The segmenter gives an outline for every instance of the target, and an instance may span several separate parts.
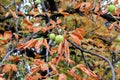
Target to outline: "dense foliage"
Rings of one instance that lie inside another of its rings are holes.
[[[112,3],[106,0],[0,0],[0,63],[0,80],[119,80],[120,78],[120,21],[120,9],[119,5],[118,0],[114,0]]]

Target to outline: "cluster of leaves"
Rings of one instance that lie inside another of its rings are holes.
[[[0,13],[0,62],[1,60],[0,67],[0,80],[39,80],[98,80],[102,79],[106,80],[110,79],[114,80],[116,79],[120,79],[120,62],[119,64],[120,56],[120,40],[118,40],[120,28],[119,17],[119,13],[120,8],[118,8],[112,13],[108,14],[108,12],[104,12],[101,10],[101,2],[95,2],[91,0],[85,1],[87,2],[76,0],[40,0],[42,1],[36,0],[28,0],[29,4],[25,4],[26,2],[19,0],[14,0],[7,3],[1,0],[0,7],[1,8]],[[54,40],[51,40],[49,36],[52,33],[56,35],[61,35],[65,38],[62,42],[58,43]],[[118,0],[115,0],[113,4],[116,5],[118,4]],[[107,5],[102,6],[106,10],[109,4],[105,4]],[[26,6],[22,7],[24,3]],[[39,6],[42,6],[41,10]],[[25,9],[25,11],[20,9]]]

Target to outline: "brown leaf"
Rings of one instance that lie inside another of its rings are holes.
[[[11,71],[9,70],[11,69],[10,64],[8,64],[3,67],[3,72],[7,73],[7,72]]]
[[[69,49],[69,45],[67,40],[65,40],[64,45],[66,57],[66,58],[69,62],[70,54]]]
[[[28,19],[24,19],[23,22],[24,23],[28,25],[32,26],[32,21],[31,23]]]
[[[58,19],[57,22],[57,24],[60,24],[62,22],[61,19]]]
[[[119,77],[120,75],[120,70],[119,69],[115,69],[115,73],[116,72]]]
[[[51,66],[51,67],[54,73],[57,74],[58,74],[58,72],[55,65],[50,62],[47,63]]]
[[[17,40],[19,38],[18,34],[14,33],[13,34]]]
[[[32,41],[31,39],[29,43],[27,42],[29,44],[25,44],[23,48],[25,49],[29,47],[32,48],[30,47],[34,47],[37,42],[37,39],[32,39]]]
[[[38,50],[43,43],[43,40],[38,40],[38,41],[35,45],[35,49]]]
[[[54,55],[52,54],[57,52],[57,48],[56,47],[52,47],[50,53],[50,55]]]
[[[23,47],[23,44],[17,44],[17,48],[20,49]]]
[[[20,60],[20,56],[16,56],[16,57],[11,56],[10,55],[9,60],[12,60],[14,62],[18,62]]]
[[[42,28],[41,30],[44,34],[47,30],[47,28]]]
[[[41,64],[44,64],[45,62],[39,59],[34,59],[33,65],[34,64],[38,66]]]
[[[17,68],[15,64],[6,64],[3,68],[3,72],[9,72],[10,70],[17,71]]]
[[[75,32],[72,34],[76,36],[81,40],[83,39],[83,36],[79,33]]]
[[[12,37],[12,32],[10,31],[5,31],[4,34],[4,38],[8,39],[5,41],[9,41]]]
[[[62,57],[60,54],[59,56],[58,56],[54,58],[53,57],[51,63],[56,65],[61,61]]]
[[[80,7],[82,3],[83,2],[80,2],[74,5],[74,9],[76,9],[80,8]]]
[[[29,25],[24,26],[24,29],[26,29],[30,32],[33,32],[33,26]]]
[[[88,14],[91,7],[92,6],[90,2],[82,2],[82,3],[79,10],[85,13],[86,18]]]
[[[6,12],[5,17],[9,17],[7,16],[11,13],[10,12]]]
[[[76,29],[72,32],[78,34],[83,35],[85,33],[83,29],[79,28]]]
[[[18,17],[15,12],[10,9],[9,11],[16,20]]]
[[[115,14],[119,17],[120,13],[120,8],[116,8],[115,10]]]
[[[118,4],[118,0],[114,0],[114,4]]]
[[[51,20],[50,19],[50,24],[55,25],[57,23],[55,21]]]
[[[113,22],[108,29],[111,30],[112,30],[117,22]]]
[[[94,12],[97,13],[100,9],[100,3],[97,3],[95,6]]]
[[[63,43],[60,43],[58,47],[58,54],[61,55],[62,55],[63,49]]]
[[[49,46],[46,39],[43,39],[44,46],[48,49],[46,50],[49,50]]]
[[[91,77],[96,78],[94,79],[99,80],[98,76],[92,71],[91,70],[86,68],[83,64],[78,64],[76,67],[81,70],[85,73]]]
[[[38,41],[34,39],[32,39],[23,44],[18,44],[17,47],[19,49],[23,49],[23,50],[31,46],[34,46],[36,44],[34,43],[33,45],[34,40],[36,42]]]
[[[40,64],[41,70],[42,71],[44,72],[45,71],[48,69],[48,64],[44,63],[45,64]]]
[[[24,16],[25,18],[25,14],[21,11],[18,11],[18,15]]]
[[[63,74],[59,74],[59,76],[58,80],[67,80],[67,76],[66,75],[62,73]]]
[[[30,76],[31,76],[40,70],[40,67],[38,66],[34,66],[36,67],[31,68],[29,75]],[[28,76],[27,74],[26,77]]]
[[[71,39],[72,39],[76,44],[81,45],[80,42],[81,42],[81,38],[80,40],[76,35],[72,34],[70,34]]]
[[[31,11],[30,10],[29,15],[33,16],[37,14],[35,13],[37,12]]]
[[[11,70],[16,71],[17,71],[17,66],[14,64],[9,65],[11,66]]]
[[[75,74],[75,71],[76,67],[73,67],[69,72],[68,70],[68,74],[73,77],[74,77],[74,80],[84,80],[77,74]]]

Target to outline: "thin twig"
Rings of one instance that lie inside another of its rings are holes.
[[[112,80],[115,80],[115,75],[114,68],[112,64],[109,59],[105,57],[94,53],[89,51],[85,50],[73,42],[69,39],[68,38],[68,42],[69,42],[78,49],[83,52],[88,53],[92,55],[96,56],[103,59],[105,61],[110,65],[112,76]]]
[[[101,79],[101,80],[105,80],[103,79],[105,75],[107,75],[111,69],[112,68],[107,68],[104,73]],[[120,62],[120,58],[119,58],[114,61],[113,62],[113,67],[115,63],[116,64],[119,60]]]
[[[49,60],[49,53],[48,55],[49,51],[50,50],[46,49],[46,62],[50,61]],[[48,67],[47,71],[48,77],[50,75],[50,71]],[[51,39],[48,44],[51,45],[52,41]]]

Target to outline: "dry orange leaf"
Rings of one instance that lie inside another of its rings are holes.
[[[20,49],[23,47],[23,44],[17,44],[17,48]]]
[[[94,12],[97,13],[100,9],[100,3],[97,3],[95,6]]]
[[[80,7],[82,3],[83,2],[80,2],[74,5],[74,9],[76,9],[80,8]]]
[[[112,30],[117,22],[113,22],[108,29],[111,30]]]
[[[83,35],[85,33],[83,29],[79,28],[78,28],[74,30],[73,33],[77,33]]]
[[[58,74],[58,72],[55,65],[50,62],[47,63],[51,66],[51,67],[54,73],[57,74]]]
[[[115,14],[119,17],[120,12],[120,8],[116,8],[115,10]]]
[[[18,34],[14,33],[13,34],[17,40],[19,38]]]
[[[12,60],[14,62],[18,62],[20,60],[20,56],[16,56],[16,57],[11,56],[10,55],[9,60]]]
[[[46,62],[39,60],[41,59],[34,59],[33,65],[34,64],[38,66],[41,64],[44,64]]]
[[[79,33],[75,32],[71,33],[76,36],[81,40],[83,39],[83,36]]]
[[[29,14],[30,15],[34,16],[35,14],[36,16],[36,12],[32,11],[30,11]]]
[[[3,36],[1,33],[0,35],[1,40],[0,38],[0,44],[3,44],[9,41],[12,37],[12,32],[8,31],[5,31]]]
[[[43,40],[38,40],[38,41],[35,45],[35,49],[38,50],[43,43]]]
[[[9,11],[16,20],[18,17],[15,12],[10,9]]]
[[[17,47],[19,49],[23,49],[23,50],[30,46],[32,43],[30,43],[34,41],[34,39],[32,39],[23,44],[18,44]]]
[[[9,41],[12,37],[12,32],[10,31],[5,31],[4,34],[4,38],[5,38]]]
[[[17,71],[17,66],[15,64],[11,64],[11,68],[13,71]]]
[[[92,71],[91,70],[86,68],[83,64],[78,64],[76,67],[78,68],[91,77],[96,78],[94,79],[99,80],[98,76]]]
[[[57,22],[57,24],[60,24],[62,22],[61,19],[58,19]]]
[[[77,44],[80,46],[81,44],[80,43],[81,39],[79,39],[76,35],[72,34],[70,34],[71,39]]]
[[[18,11],[18,15],[24,16],[25,18],[25,14],[21,11]]]
[[[40,64],[41,71],[43,71],[43,72],[47,70],[48,68],[48,66],[45,62],[44,64]]]
[[[120,75],[120,70],[119,69],[115,69],[115,73],[116,72],[119,77]]]
[[[9,40],[12,38],[12,32],[10,31],[5,31],[4,34],[4,38],[8,38],[6,39]]]
[[[68,70],[68,74],[73,77],[74,77],[74,80],[84,80],[77,74],[75,74],[75,71],[76,67],[73,67],[69,72]]]
[[[25,49],[29,47],[32,48],[30,47],[34,47],[37,42],[37,39],[32,39],[32,41],[31,39],[29,43],[27,42],[29,44],[25,44],[23,48]]]
[[[118,4],[118,0],[114,0],[114,4]]]
[[[65,55],[66,53],[66,59],[69,61],[70,56],[69,45],[67,40],[65,40],[64,45]]]
[[[62,55],[63,49],[63,43],[60,43],[58,47],[58,54],[61,55]]]
[[[23,22],[24,23],[28,25],[31,25],[32,27],[32,21],[31,23],[28,19],[24,19]]]
[[[9,17],[8,16],[10,13],[11,12],[7,12],[5,15],[5,17]]]
[[[84,12],[86,8],[89,9],[91,7],[91,3],[89,2],[82,2],[82,3],[79,10],[83,12]]]
[[[67,76],[66,75],[62,73],[63,74],[59,74],[59,76],[58,80],[67,80]]]
[[[48,49],[46,50],[49,50],[49,46],[46,39],[43,39],[44,46]]]
[[[6,64],[3,68],[3,72],[9,72],[10,70],[17,71],[17,66],[14,64]]]
[[[53,54],[53,53],[57,52],[57,48],[56,47],[52,47],[50,53],[52,56]]]

